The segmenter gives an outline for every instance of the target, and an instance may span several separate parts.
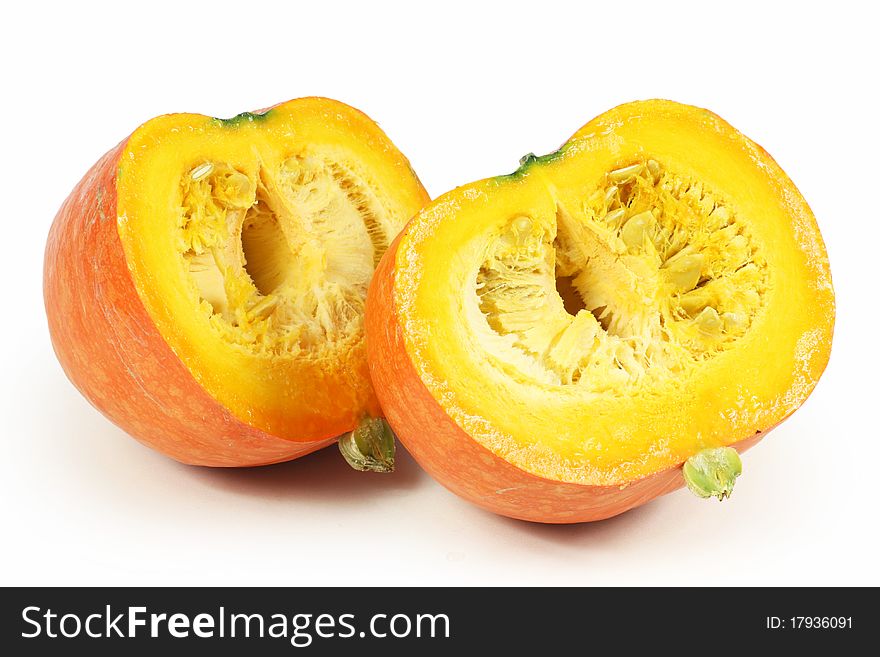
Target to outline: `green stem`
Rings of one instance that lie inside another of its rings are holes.
[[[364,417],[353,431],[340,437],[338,442],[340,451],[347,462],[354,470],[387,473],[394,471],[395,437],[393,431],[384,419],[378,418]]]
[[[730,447],[707,448],[688,459],[683,466],[683,475],[688,488],[696,495],[701,498],[716,497],[720,500],[730,497],[736,478],[742,473],[742,462],[736,450]]]

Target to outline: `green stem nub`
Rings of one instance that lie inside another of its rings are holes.
[[[354,470],[387,473],[394,471],[395,437],[393,431],[384,419],[365,417],[352,432],[343,435],[338,442],[340,451],[347,462]]]
[[[519,165],[521,166],[529,164],[529,165],[539,160],[538,156],[530,152],[519,159]]]
[[[727,447],[705,449],[688,459],[683,466],[683,475],[689,490],[699,497],[703,498],[716,497],[719,501],[731,496],[736,478],[742,473],[742,463],[739,455],[735,449]]]

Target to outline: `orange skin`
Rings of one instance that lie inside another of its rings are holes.
[[[96,163],[64,202],[51,228],[46,249],[44,271],[44,298],[53,346],[64,371],[80,392],[111,421],[145,444],[187,464],[218,466],[246,466],[268,464],[293,459],[333,443],[336,435],[323,436],[309,442],[296,442],[273,436],[245,424],[207,394],[162,338],[141,302],[129,272],[116,225],[117,208],[116,173],[125,140]]]
[[[548,523],[572,523],[602,520],[625,512],[685,485],[680,467],[671,468],[632,482],[625,486],[591,486],[556,481],[525,472],[495,455],[464,432],[446,413],[420,379],[407,353],[393,294],[397,248],[405,230],[388,249],[372,279],[366,305],[366,332],[368,357],[373,384],[387,419],[402,443],[425,470],[454,493],[492,512],[523,520]],[[731,446],[742,452],[755,444],[767,433],[769,429]]]

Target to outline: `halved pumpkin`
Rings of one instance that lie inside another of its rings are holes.
[[[429,198],[406,159],[368,116],[329,99],[305,98],[225,121],[194,114],[174,114],[151,119],[99,161],[66,200],[51,229],[45,256],[45,301],[53,345],[68,377],[99,410],[137,439],[182,462],[222,466],[256,465],[290,459],[324,446],[380,410],[369,380],[363,338],[363,310],[368,283],[390,240]]]
[[[834,298],[826,253],[814,217],[796,187],[766,152],[711,112],[667,101],[646,101],[620,106],[585,125],[557,152],[544,157],[526,156],[516,173],[469,184],[444,195],[418,213],[386,253],[372,281],[367,303],[367,346],[372,377],[389,423],[419,463],[450,490],[496,513],[528,520],[560,523],[606,519],[688,483],[699,495],[729,496],[741,452],[797,409],[812,391],[829,357],[834,319]]]

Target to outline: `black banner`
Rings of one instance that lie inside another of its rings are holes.
[[[236,655],[339,654],[446,655],[459,648],[484,649],[489,654],[545,654],[549,649],[574,648],[581,654],[604,652],[627,655],[636,649],[719,655],[759,648],[843,649],[869,645],[879,614],[874,591],[843,589],[450,589],[253,588],[181,589],[22,589],[3,589],[0,646],[5,654],[61,654],[67,650],[82,650],[90,655],[187,654]]]

